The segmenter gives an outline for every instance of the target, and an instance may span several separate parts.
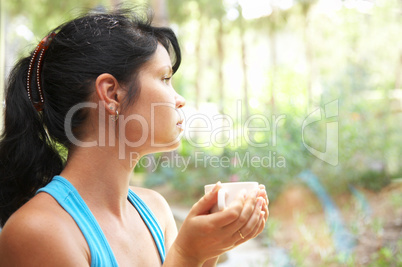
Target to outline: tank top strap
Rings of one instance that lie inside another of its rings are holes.
[[[163,264],[166,256],[164,239],[164,235],[162,230],[155,216],[149,208],[138,195],[134,193],[130,188],[129,190],[128,199],[133,205],[136,209],[147,226],[149,230],[152,235],[158,250],[162,264]]]
[[[91,267],[102,266],[118,266],[118,264],[111,248],[106,239],[100,226],[86,204],[77,191],[69,181],[60,176],[55,176],[51,182],[43,188],[39,189],[36,193],[45,192],[51,195],[71,216],[77,224],[85,238],[89,247],[91,255]]]
[[[60,204],[62,208],[67,211],[77,224],[86,240],[91,254],[91,267],[102,266],[114,267],[118,265],[117,261],[109,244],[101,228],[90,210],[78,192],[68,180],[61,176],[55,176],[49,184],[37,191],[37,193],[44,192],[49,194]],[[128,199],[140,215],[142,219],[147,226],[153,238],[158,250],[162,264],[166,256],[163,232],[156,218],[152,212],[139,196],[129,189],[128,195]]]

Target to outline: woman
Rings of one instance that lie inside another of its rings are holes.
[[[258,235],[264,227],[268,214],[268,201],[264,187],[246,196],[239,196],[233,205],[221,212],[209,214],[209,210],[216,202],[219,182],[213,191],[202,198],[194,205],[178,233],[170,210],[165,200],[156,192],[142,188],[129,188],[129,180],[136,162],[145,154],[176,149],[182,127],[177,110],[185,105],[185,100],[175,92],[171,84],[172,75],[177,71],[181,60],[180,48],[174,34],[170,29],[152,27],[148,22],[119,11],[112,14],[89,14],[62,25],[42,40],[29,57],[20,60],[11,73],[7,89],[4,133],[0,145],[0,219],[3,230],[0,236],[0,266],[118,266],[212,266],[220,254]],[[59,154],[66,149],[68,153],[66,161]]]

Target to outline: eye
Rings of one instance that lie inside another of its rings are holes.
[[[170,83],[170,81],[172,77],[171,76],[169,77],[165,77],[163,78],[163,82],[167,85],[171,84]]]

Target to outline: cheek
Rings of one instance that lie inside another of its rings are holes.
[[[134,139],[138,139],[144,135],[151,136],[151,133],[158,135],[171,132],[176,126],[177,121],[179,120],[179,116],[175,108],[175,101],[174,96],[170,94],[166,88],[159,88],[152,90],[148,88],[143,88],[139,97],[132,107],[127,110],[124,115],[127,121],[125,127],[125,132],[127,137],[130,136]]]
[[[155,109],[155,122],[158,122],[162,127],[166,127],[165,130],[167,131],[171,129],[169,128],[175,127],[177,122],[178,122],[179,118],[178,114],[175,108],[171,106],[159,106],[161,107]]]
[[[131,114],[135,113],[136,114],[141,114],[145,117],[149,117],[150,118],[154,117],[158,114],[163,113],[167,114],[175,110],[175,100],[173,96],[169,95],[166,90],[159,89],[158,91],[150,92],[144,96],[138,99],[137,104],[139,105],[134,106],[134,109],[130,110]]]
[[[119,130],[120,138],[127,141],[132,143],[135,142],[141,142],[141,140],[145,141],[145,139],[149,136],[150,124],[144,117],[138,114],[132,114],[128,116],[121,120],[119,118]]]
[[[130,142],[135,142],[146,136],[158,136],[162,134],[167,134],[174,130],[179,117],[176,110],[171,105],[164,103],[154,103],[155,105],[145,108],[137,109],[133,109],[131,113],[128,114],[119,120],[120,132],[125,134],[125,136]]]

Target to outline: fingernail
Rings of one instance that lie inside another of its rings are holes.
[[[218,191],[219,189],[218,188],[220,187],[221,183],[219,180],[214,187],[212,191],[214,193]]]
[[[263,201],[261,198],[258,198],[257,207],[260,208],[262,207]]]
[[[265,211],[261,211],[261,215],[262,219],[264,219],[265,222]]]

